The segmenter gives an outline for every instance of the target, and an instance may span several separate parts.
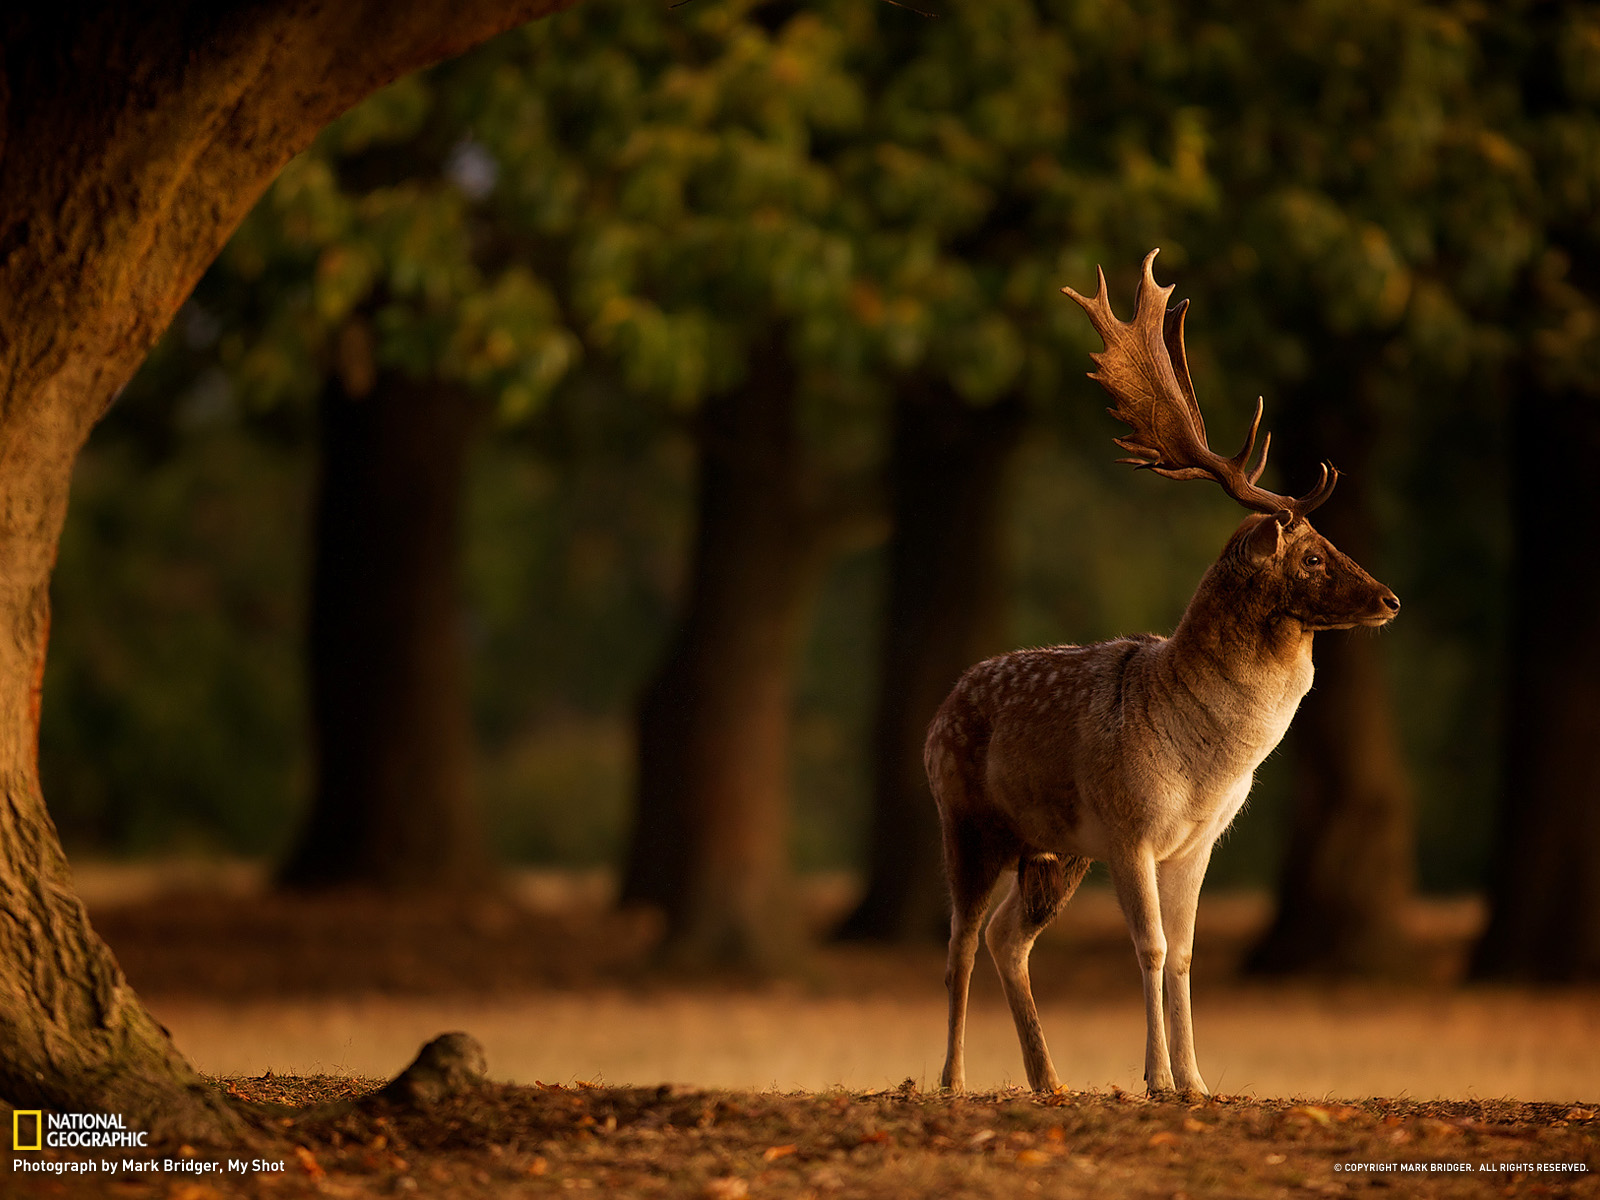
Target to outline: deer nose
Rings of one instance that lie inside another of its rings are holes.
[[[1381,603],[1392,613],[1397,613],[1400,609],[1401,605],[1397,596],[1391,592],[1386,592],[1381,598]]]

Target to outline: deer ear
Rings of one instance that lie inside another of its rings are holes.
[[[1245,545],[1246,554],[1254,565],[1261,566],[1277,557],[1281,551],[1283,540],[1282,535],[1286,517],[1292,518],[1292,514],[1285,512],[1259,522],[1247,537]]]

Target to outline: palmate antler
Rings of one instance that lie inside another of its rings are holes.
[[[1104,272],[1097,268],[1099,288],[1094,298],[1089,300],[1069,287],[1062,290],[1085,310],[1107,347],[1104,352],[1091,355],[1099,370],[1091,373],[1116,403],[1108,412],[1131,427],[1133,432],[1114,441],[1134,457],[1118,460],[1172,479],[1213,479],[1242,506],[1257,512],[1285,515],[1284,524],[1305,516],[1331,496],[1339,473],[1325,462],[1318,486],[1298,500],[1271,492],[1255,485],[1266,464],[1271,435],[1265,437],[1258,462],[1249,466],[1264,408],[1260,398],[1244,447],[1230,459],[1211,451],[1187,366],[1182,330],[1188,300],[1167,311],[1165,302],[1174,289],[1156,285],[1151,267],[1158,251],[1153,249],[1144,260],[1133,321],[1124,323],[1111,312]]]

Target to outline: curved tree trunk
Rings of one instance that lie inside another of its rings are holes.
[[[1287,741],[1292,759],[1291,821],[1272,926],[1248,956],[1245,969],[1265,974],[1312,973],[1353,974],[1388,973],[1403,967],[1406,941],[1403,917],[1414,888],[1414,819],[1411,788],[1395,729],[1392,697],[1384,672],[1381,639],[1357,632],[1337,631],[1316,636],[1316,682],[1297,713]],[[1298,390],[1282,424],[1283,461],[1291,490],[1316,477],[1318,460],[1329,459],[1344,471],[1334,498],[1316,513],[1315,525],[1339,548],[1364,564],[1374,548],[1370,507],[1362,482],[1370,473],[1375,416],[1362,377],[1362,347],[1330,347],[1312,375],[1317,384]]]
[[[231,1121],[131,991],[73,893],[59,841],[40,794],[37,770],[38,690],[47,640],[49,576],[64,515],[73,460],[89,432],[273,174],[326,122],[383,83],[559,5],[548,2],[471,0],[444,9],[424,2],[324,5],[305,0],[240,5],[136,3],[7,6],[0,13],[0,624],[0,923],[0,1099],[21,1106],[121,1112],[132,1127],[205,1138],[223,1133]]]
[[[72,462],[86,430],[66,407],[34,405],[31,412],[8,408],[0,425],[0,608],[7,634],[0,638],[0,952],[0,1099],[17,1107],[124,1112],[131,1127],[217,1137],[233,1125],[224,1108],[206,1091],[128,986],[112,954],[94,932],[72,889],[71,873],[40,793],[37,760],[40,695],[49,625],[49,576],[64,515]]]
[[[873,791],[866,895],[836,933],[840,938],[904,942],[947,939],[948,901],[943,875],[940,826],[923,765],[923,747],[933,715],[964,670],[996,649],[1002,619],[1001,506],[1005,472],[1024,426],[1024,405],[1014,396],[986,409],[969,406],[945,384],[904,388],[896,397],[889,477],[892,522],[872,751]]]
[[[623,883],[622,902],[660,906],[668,918],[666,958],[685,964],[775,969],[795,950],[800,930],[793,916],[789,854],[790,731],[797,655],[826,562],[825,531],[806,492],[795,424],[793,384],[780,353],[758,362],[755,377],[742,391],[710,400],[701,415],[697,526],[691,577],[682,617],[666,660],[641,697],[637,717],[636,816]]]
[[[1521,389],[1510,451],[1513,537],[1503,777],[1489,886],[1490,920],[1471,967],[1476,977],[1560,981],[1600,979],[1600,788],[1594,764],[1596,734],[1600,732],[1600,559],[1587,532],[1600,526],[1600,476],[1590,466],[1600,454],[1600,395],[1577,384],[1551,385],[1531,365],[1518,376]],[[1562,455],[1573,467],[1550,468],[1548,444],[1551,430],[1559,432]]]
[[[480,405],[461,388],[384,371],[369,396],[353,396],[337,378],[327,381],[320,405],[321,460],[316,501],[308,645],[314,778],[311,809],[279,878],[287,886],[369,885],[392,890],[461,889],[482,886],[488,864],[482,830],[469,788],[471,740],[459,594],[462,486],[469,439]]]

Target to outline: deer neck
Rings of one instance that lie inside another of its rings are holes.
[[[1235,563],[1216,563],[1197,590],[1167,646],[1169,664],[1177,690],[1220,722],[1245,733],[1258,725],[1263,733],[1276,729],[1279,737],[1296,707],[1310,687],[1312,678],[1311,633],[1298,619],[1276,610],[1255,579]]]

